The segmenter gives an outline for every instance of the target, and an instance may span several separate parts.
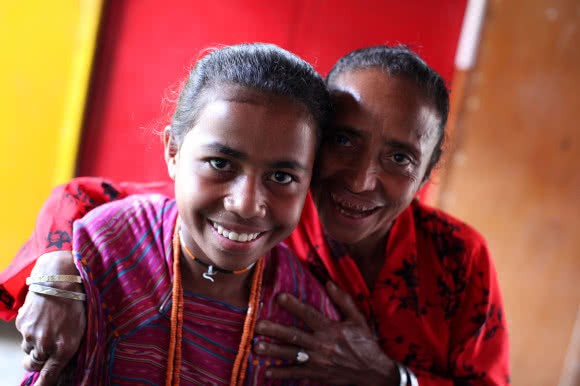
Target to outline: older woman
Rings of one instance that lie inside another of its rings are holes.
[[[503,307],[495,272],[484,239],[469,226],[440,211],[427,207],[414,199],[440,158],[448,107],[448,95],[443,79],[407,48],[379,46],[354,51],[339,60],[327,77],[327,84],[334,97],[336,112],[330,132],[322,144],[317,172],[298,227],[286,242],[316,275],[332,279],[345,293],[333,288],[329,291],[346,317],[340,322],[331,321],[291,296],[281,296],[278,302],[311,326],[312,333],[266,322],[258,323],[256,332],[286,341],[288,345],[260,344],[253,348],[259,353],[295,361],[295,365],[271,368],[267,375],[276,378],[309,378],[337,384],[361,383],[366,376],[393,385],[418,383],[422,385],[485,384],[501,385],[509,383],[508,344]],[[75,273],[69,251],[70,221],[97,204],[136,192],[156,190],[172,194],[164,185],[113,184],[97,179],[78,179],[56,190],[43,209],[34,236],[16,260],[27,262],[44,253],[57,250],[62,252],[38,258],[35,274]],[[24,337],[25,367],[44,371],[44,382],[53,380],[75,351],[82,336],[81,329],[75,328],[85,316],[79,303],[29,293],[16,323]],[[13,293],[24,293],[21,283]]]

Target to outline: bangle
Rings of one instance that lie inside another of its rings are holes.
[[[50,282],[59,282],[78,283],[82,283],[81,277],[77,275],[42,275],[38,276],[33,276],[26,278],[26,285],[29,285],[37,283]]]
[[[85,301],[87,296],[83,293],[64,290],[59,289],[47,286],[36,284],[31,284],[29,287],[29,291],[37,293],[51,296],[67,298],[76,300]]]
[[[418,380],[417,379],[414,373],[407,367],[405,367],[405,369],[407,373],[410,385],[413,386],[419,386]]]
[[[399,386],[408,386],[407,379],[408,378],[406,369],[405,368],[401,363],[395,361],[395,364],[398,370],[400,378],[400,381]]]

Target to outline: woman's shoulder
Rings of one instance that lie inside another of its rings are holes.
[[[468,224],[461,220],[439,209],[428,206],[416,200],[410,206],[412,213],[414,226],[417,233],[429,236],[429,238],[436,240],[445,240],[451,243],[462,243],[466,248],[473,249],[486,248],[486,242],[484,238],[478,231]]]

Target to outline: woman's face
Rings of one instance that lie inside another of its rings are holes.
[[[376,67],[340,74],[329,86],[336,105],[336,113],[330,134],[322,144],[319,170],[313,181],[312,192],[323,226],[332,237],[347,245],[355,245],[360,242],[383,239],[396,217],[409,205],[415,194],[422,185],[428,165],[438,137],[438,118],[435,108],[427,102],[413,82],[403,77],[392,77]]]
[[[194,255],[207,263],[229,270],[241,269],[254,262],[291,233],[298,223],[311,178],[312,168],[315,156],[316,132],[313,121],[303,106],[284,97],[267,94],[241,87],[227,87],[212,93],[211,98],[202,110],[196,124],[185,137],[178,152],[166,133],[166,157],[170,175],[175,181],[175,192],[184,240]]]

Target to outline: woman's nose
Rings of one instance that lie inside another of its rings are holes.
[[[377,182],[377,170],[371,157],[365,157],[364,155],[355,160],[346,174],[346,180],[349,188],[352,192],[357,193],[374,190]]]
[[[247,176],[241,176],[233,182],[229,191],[224,200],[224,205],[225,209],[238,215],[243,218],[264,217],[266,214],[266,205],[264,200],[264,196],[259,178]]]

